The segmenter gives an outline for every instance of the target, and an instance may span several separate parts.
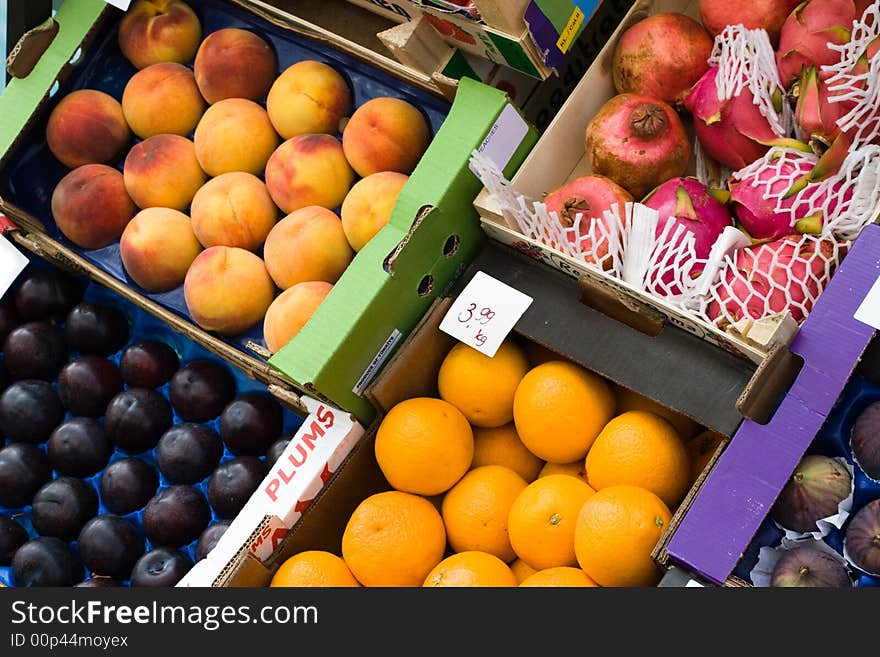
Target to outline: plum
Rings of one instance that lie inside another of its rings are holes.
[[[11,297],[6,297],[0,300],[0,345],[4,342],[9,333],[21,323],[22,323]]]
[[[86,285],[82,281],[55,269],[43,269],[33,273],[20,284],[15,293],[15,303],[18,313],[23,320],[47,320],[62,323],[72,307],[82,300]]]
[[[120,580],[127,580],[135,564],[145,551],[144,539],[131,523],[116,515],[106,514],[90,519],[82,529],[77,540],[80,556],[87,568],[96,575],[108,576]]]
[[[123,388],[123,381],[115,364],[103,357],[94,355],[85,355],[74,359],[64,366],[58,376],[58,394],[65,407],[74,415],[97,418],[103,415],[108,404]]]
[[[105,414],[105,429],[110,440],[128,454],[140,453],[155,447],[164,432],[172,426],[173,420],[172,410],[166,399],[155,390],[143,388],[130,388],[115,396],[108,405]]]
[[[786,529],[797,532],[806,532],[817,531],[816,521],[837,513],[839,503],[848,497],[852,488],[852,478],[849,472],[839,460],[830,457],[818,455],[806,455],[800,462],[779,495],[770,513],[773,520]]]
[[[31,516],[32,525],[39,534],[45,536],[54,536],[68,542],[76,539],[84,525],[92,518],[98,514],[98,496],[93,487],[82,480],[70,477],[60,477],[47,483],[39,489],[33,498]]]
[[[157,493],[147,504],[143,515],[142,524],[147,537],[155,545],[171,547],[179,547],[196,540],[211,521],[210,507],[201,492],[190,486],[182,485],[173,485]]]
[[[18,549],[12,561],[14,585],[28,587],[63,586],[72,586],[83,579],[83,566],[68,544],[55,537],[39,537],[27,542]]]
[[[157,464],[161,473],[172,483],[185,484],[195,484],[210,475],[219,462],[223,454],[223,445],[218,435],[211,429],[201,424],[185,423],[172,427],[164,433],[158,444],[156,451]]]
[[[54,388],[46,381],[31,379],[14,382],[0,394],[0,438],[5,437],[13,441],[36,443],[45,442],[64,417],[65,413],[64,408]]]
[[[862,506],[850,519],[846,530],[844,542],[845,551],[852,563],[864,572],[876,576],[880,576],[880,499],[876,499]]]
[[[52,476],[48,458],[40,449],[33,445],[22,443],[14,443],[0,449],[0,507],[13,508],[21,507],[30,503],[34,495]]]
[[[107,356],[117,352],[128,342],[130,329],[126,315],[118,309],[108,305],[87,302],[83,302],[76,305],[67,316],[65,324],[65,331],[69,348],[84,354]]]
[[[866,476],[875,481],[880,481],[880,401],[871,404],[858,416],[853,426],[850,443],[854,459]]]
[[[47,444],[47,453],[53,468],[61,474],[78,477],[86,477],[94,475],[108,463],[113,451],[112,447],[101,424],[93,418],[79,417],[70,419],[59,426],[52,434]]]
[[[175,410],[182,419],[189,422],[205,422],[217,417],[235,396],[235,381],[228,369],[215,361],[204,359],[191,361],[173,375],[170,387],[170,400]]]
[[[784,551],[774,567],[771,577],[771,587],[852,587],[852,581],[844,565],[839,558],[812,547],[803,546]]]
[[[281,435],[283,424],[283,413],[281,405],[272,397],[264,393],[245,393],[235,399],[223,409],[220,419],[220,436],[225,444],[234,452],[238,454],[261,455],[265,454],[270,445]]]
[[[167,344],[153,340],[147,340],[134,343],[125,349],[121,356],[119,365],[123,380],[131,387],[148,388],[156,388],[169,381],[179,366],[179,359],[175,351]]]
[[[281,456],[289,443],[290,443],[290,438],[281,438],[272,443],[266,454],[266,463],[269,465],[275,464]]]
[[[196,550],[196,561],[204,559],[208,554],[217,544],[232,522],[228,520],[220,520],[203,531],[198,540]]]
[[[143,508],[155,494],[159,485],[159,478],[154,468],[147,463],[137,458],[128,457],[117,460],[110,464],[101,474],[99,487],[102,501],[109,511],[122,515],[126,515]]]
[[[211,506],[218,515],[223,518],[234,518],[247,502],[266,475],[267,467],[265,463],[256,457],[250,456],[240,456],[220,464],[211,476],[208,483],[208,499]]]
[[[52,382],[67,360],[67,349],[62,331],[56,326],[44,321],[34,321],[21,325],[10,332],[3,345],[5,367],[14,378],[23,379],[39,379]]]
[[[160,547],[152,550],[143,555],[135,565],[131,575],[131,587],[174,587],[186,574],[193,566],[192,560],[179,549]]]
[[[26,530],[17,522],[11,518],[0,515],[0,567],[5,566],[9,566],[12,562],[13,557],[18,548],[28,541],[28,535]]]

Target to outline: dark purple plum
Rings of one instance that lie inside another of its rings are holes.
[[[9,333],[20,324],[22,323],[11,297],[7,297],[0,301],[0,345],[4,342]]]
[[[5,566],[9,566],[12,562],[13,557],[18,548],[28,541],[28,535],[25,529],[17,522],[11,518],[0,515],[0,567]]]
[[[107,437],[101,424],[93,418],[77,417],[64,422],[53,432],[47,444],[47,451],[50,462],[55,470],[62,474],[77,477],[85,477],[92,476],[106,466],[113,452],[113,448]]]
[[[158,444],[156,451],[157,464],[161,473],[172,483],[185,484],[193,484],[201,481],[211,474],[223,455],[223,445],[218,435],[211,429],[201,424],[185,423],[172,427],[164,433]]]
[[[159,547],[148,552],[135,564],[131,577],[131,587],[174,587],[187,573],[193,566],[192,560],[183,552],[177,549],[164,547]]]
[[[283,453],[287,446],[290,442],[290,438],[281,438],[272,443],[266,454],[266,462],[268,466],[276,463]]]
[[[190,422],[205,422],[217,417],[235,396],[235,381],[228,369],[216,361],[208,360],[194,360],[184,366],[173,375],[170,386],[170,400],[178,415],[184,420]]]
[[[283,413],[281,405],[268,394],[251,392],[240,395],[223,409],[220,420],[220,436],[229,449],[238,454],[263,455],[274,441],[281,436],[283,424]]]
[[[99,487],[102,501],[109,510],[120,515],[126,515],[143,508],[146,504],[155,494],[159,485],[159,478],[154,468],[147,463],[139,459],[130,457],[120,459],[110,464],[101,474]]]
[[[79,554],[86,567],[94,574],[124,580],[128,578],[135,564],[145,551],[145,541],[132,524],[116,515],[107,514],[92,518],[86,523],[79,534],[77,541]]]
[[[207,555],[217,544],[230,525],[231,521],[227,520],[221,520],[205,529],[200,536],[197,543],[196,552],[196,561],[204,559]]]
[[[42,536],[53,536],[69,542],[76,539],[80,531],[89,520],[98,514],[98,497],[94,488],[83,480],[70,477],[60,477],[47,483],[35,494],[32,504],[31,519],[34,529]]]
[[[82,564],[67,543],[55,537],[37,537],[20,547],[13,558],[13,580],[15,585],[25,587],[72,586],[82,580],[84,573]]]
[[[64,366],[58,376],[58,394],[65,407],[74,415],[96,418],[104,415],[107,405],[123,388],[123,381],[115,364],[101,356],[85,355],[74,359]]]
[[[175,350],[165,343],[151,340],[135,342],[125,349],[121,355],[119,367],[124,381],[131,387],[156,388],[170,381],[179,366],[179,359]]]
[[[254,456],[240,456],[220,464],[211,476],[208,483],[208,499],[211,506],[218,515],[223,518],[234,518],[242,508],[257,488],[267,473],[267,467],[264,462]]]
[[[154,448],[165,431],[173,425],[173,411],[164,396],[154,390],[143,388],[131,388],[116,395],[107,406],[105,417],[105,429],[111,441],[127,453],[136,454]]]
[[[52,475],[48,459],[44,453],[34,445],[22,443],[14,443],[0,449],[0,507],[17,508],[29,504],[40,487],[50,479]]]
[[[3,345],[5,367],[13,377],[19,379],[39,379],[47,381],[53,381],[67,360],[68,354],[62,331],[56,326],[44,321],[34,321],[22,325],[10,332]]]
[[[190,486],[182,485],[173,485],[157,493],[147,504],[143,515],[142,524],[147,537],[155,545],[173,547],[179,547],[196,540],[211,521],[210,507],[201,492]]]
[[[875,481],[880,481],[880,402],[874,402],[861,412],[854,424],[851,436],[851,446],[855,460],[866,476]]]
[[[23,320],[47,320],[62,323],[72,307],[81,301],[86,287],[84,282],[55,269],[44,269],[33,273],[19,285],[15,293],[15,303],[18,313]]]
[[[78,588],[100,588],[119,587],[123,586],[121,582],[112,578],[103,576],[94,576],[73,585]]]
[[[108,356],[117,352],[128,342],[130,330],[127,318],[123,312],[111,306],[97,303],[83,302],[76,305],[66,317],[65,330],[68,344],[72,350],[85,354]]]
[[[30,379],[15,382],[0,394],[0,440],[4,437],[14,441],[37,443],[45,442],[64,417],[65,410],[54,388],[46,381]]]

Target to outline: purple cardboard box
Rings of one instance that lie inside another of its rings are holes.
[[[863,230],[847,257],[821,296],[790,347],[791,352],[803,359],[803,368],[766,426],[745,419],[708,477],[666,548],[669,559],[719,585],[727,580],[781,490],[826,419],[874,333],[874,328],[855,319],[854,315],[880,274],[880,225],[870,225]]]

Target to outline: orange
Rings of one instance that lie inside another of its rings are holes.
[[[516,390],[513,407],[514,419],[521,440],[529,450],[543,460],[556,463],[567,463],[583,458],[602,428],[614,414],[615,398],[609,386],[602,378],[570,362],[553,361],[538,366],[528,372]]]
[[[524,351],[514,342],[508,339],[501,344],[494,357],[489,357],[462,343],[456,344],[442,361],[438,376],[438,386],[440,397],[457,407],[474,426],[485,427],[497,427],[513,421],[513,400],[516,389],[529,367]]]
[[[583,481],[568,475],[558,474],[539,478],[520,493],[511,507],[508,523],[509,538],[514,551],[518,557],[534,568],[543,569],[561,566],[572,566],[577,564],[574,547],[574,534],[577,515],[586,500],[596,492]]]
[[[467,551],[455,554],[441,561],[427,576],[424,581],[423,587],[514,587],[518,585],[517,580],[510,568],[496,556],[481,551]]]
[[[660,572],[650,555],[670,522],[671,512],[660,498],[646,489],[625,485],[606,488],[597,492],[585,502],[578,515],[574,539],[578,565],[600,586],[617,586],[621,587],[654,586],[660,580]]]
[[[270,587],[358,587],[359,584],[342,558],[329,552],[323,551],[305,551],[288,558],[277,570],[270,583]]]
[[[585,460],[588,483],[597,490],[616,485],[631,485],[645,488],[658,495],[670,509],[679,503],[690,486],[691,469],[690,460],[684,445],[670,423],[655,414],[644,411],[631,411],[622,414],[610,421],[598,436]]]
[[[416,587],[421,585],[425,577],[443,558],[446,542],[445,531],[440,514],[431,503],[419,496],[397,491],[389,491],[370,496],[360,503],[349,519],[342,536],[342,556],[352,573],[362,585],[370,587]]]
[[[403,401],[394,406],[384,418],[377,432],[375,443],[375,453],[378,464],[391,486],[400,491],[429,496],[445,492],[457,482],[471,466],[474,448],[472,430],[463,414],[452,405],[440,399],[421,397]]]
[[[447,493],[442,503],[441,511],[449,544],[455,552],[474,551],[488,552],[508,563],[516,558],[508,537],[508,517],[511,506],[516,498],[527,487],[527,482],[515,472],[506,467],[490,465],[471,470],[454,486]]]
[[[699,424],[683,414],[678,413],[662,405],[623,386],[616,386],[616,391],[618,413],[635,410],[648,411],[659,415],[671,423],[681,438],[686,441],[695,435],[701,428]]]
[[[524,561],[518,558],[508,565],[514,574],[518,582],[521,583],[528,577],[538,571],[530,566]]]
[[[487,465],[498,465],[507,467],[515,471],[529,483],[536,479],[540,470],[543,465],[543,461],[529,451],[519,438],[513,423],[509,423],[500,427],[492,428],[475,427],[473,431],[474,437],[474,455],[471,468]]]
[[[564,474],[576,477],[586,483],[587,479],[584,459],[580,459],[571,463],[562,464],[552,463],[546,463],[542,468],[539,474],[539,478],[554,474]]]
[[[706,467],[717,450],[727,439],[725,436],[710,430],[706,430],[687,442],[685,446],[691,461],[691,482],[695,481]]]
[[[557,567],[538,571],[533,574],[520,583],[520,587],[596,587],[597,585],[582,569],[571,567]]]

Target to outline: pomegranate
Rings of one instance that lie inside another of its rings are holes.
[[[773,44],[778,41],[780,30],[784,22],[790,13],[802,0],[700,0],[699,4],[701,20],[704,26],[713,37],[721,33],[727,25],[740,24],[749,29],[765,28]]]
[[[605,103],[588,124],[585,137],[586,154],[594,173],[608,176],[639,200],[652,189],[664,181],[684,174],[691,156],[691,145],[681,121],[673,108],[659,99],[635,94],[619,94]]]
[[[683,14],[677,13],[658,13],[636,23],[622,34],[615,48],[612,65],[613,81],[618,93],[633,93],[655,97],[672,104],[680,104],[690,88],[708,69],[707,61],[712,52],[713,40],[698,22]]]

